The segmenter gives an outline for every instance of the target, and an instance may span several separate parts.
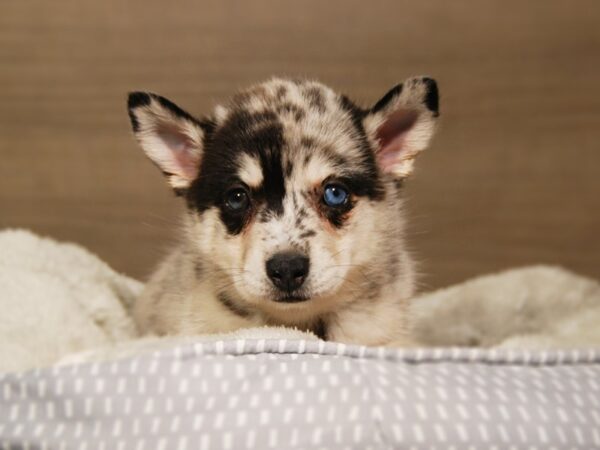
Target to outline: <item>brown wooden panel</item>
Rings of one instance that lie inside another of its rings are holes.
[[[600,83],[600,4],[597,0],[540,2],[443,0],[427,2],[365,1],[193,1],[167,2],[152,0],[130,2],[63,0],[59,2],[8,0],[0,3],[0,226],[28,227],[38,232],[84,244],[119,270],[140,277],[148,272],[168,243],[180,209],[155,169],[146,161],[131,139],[123,101],[128,90],[147,89],[162,93],[199,114],[237,88],[274,74],[314,76],[367,103],[375,100],[397,81],[414,74],[430,74],[439,80],[442,92],[442,128],[431,149],[420,159],[417,172],[407,189],[411,214],[411,244],[421,263],[424,287],[436,287],[496,269],[537,262],[558,264],[600,278]]]

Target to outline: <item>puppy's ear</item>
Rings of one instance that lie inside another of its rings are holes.
[[[367,133],[376,143],[376,158],[382,170],[398,177],[404,177],[412,173],[414,159],[419,152],[426,148],[434,132],[436,120],[439,115],[439,96],[436,82],[432,78],[420,77],[409,79],[393,88],[370,109],[363,120],[363,125]]]
[[[203,151],[203,144],[205,132],[200,121],[189,114],[167,99],[152,93],[138,92],[129,93],[128,102],[128,111],[135,137],[148,157],[161,169],[167,178],[170,185],[178,192],[185,190],[197,176]]]

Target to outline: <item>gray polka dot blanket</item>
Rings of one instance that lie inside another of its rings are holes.
[[[535,351],[491,349],[397,349],[374,348],[317,341],[274,339],[238,339],[190,343],[112,361],[68,365],[0,375],[0,449],[417,449],[600,449],[600,350],[567,350]]]

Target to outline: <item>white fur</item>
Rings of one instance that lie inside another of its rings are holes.
[[[240,166],[239,175],[242,181],[246,183],[249,186],[254,188],[259,186],[263,180],[263,176],[261,168],[259,163],[256,158],[254,158],[247,154],[244,154],[240,162]]]

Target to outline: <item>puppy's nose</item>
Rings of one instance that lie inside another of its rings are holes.
[[[266,271],[268,276],[276,287],[284,291],[291,292],[297,289],[304,283],[309,271],[309,259],[302,254],[290,252],[283,252],[273,255],[266,263]]]

